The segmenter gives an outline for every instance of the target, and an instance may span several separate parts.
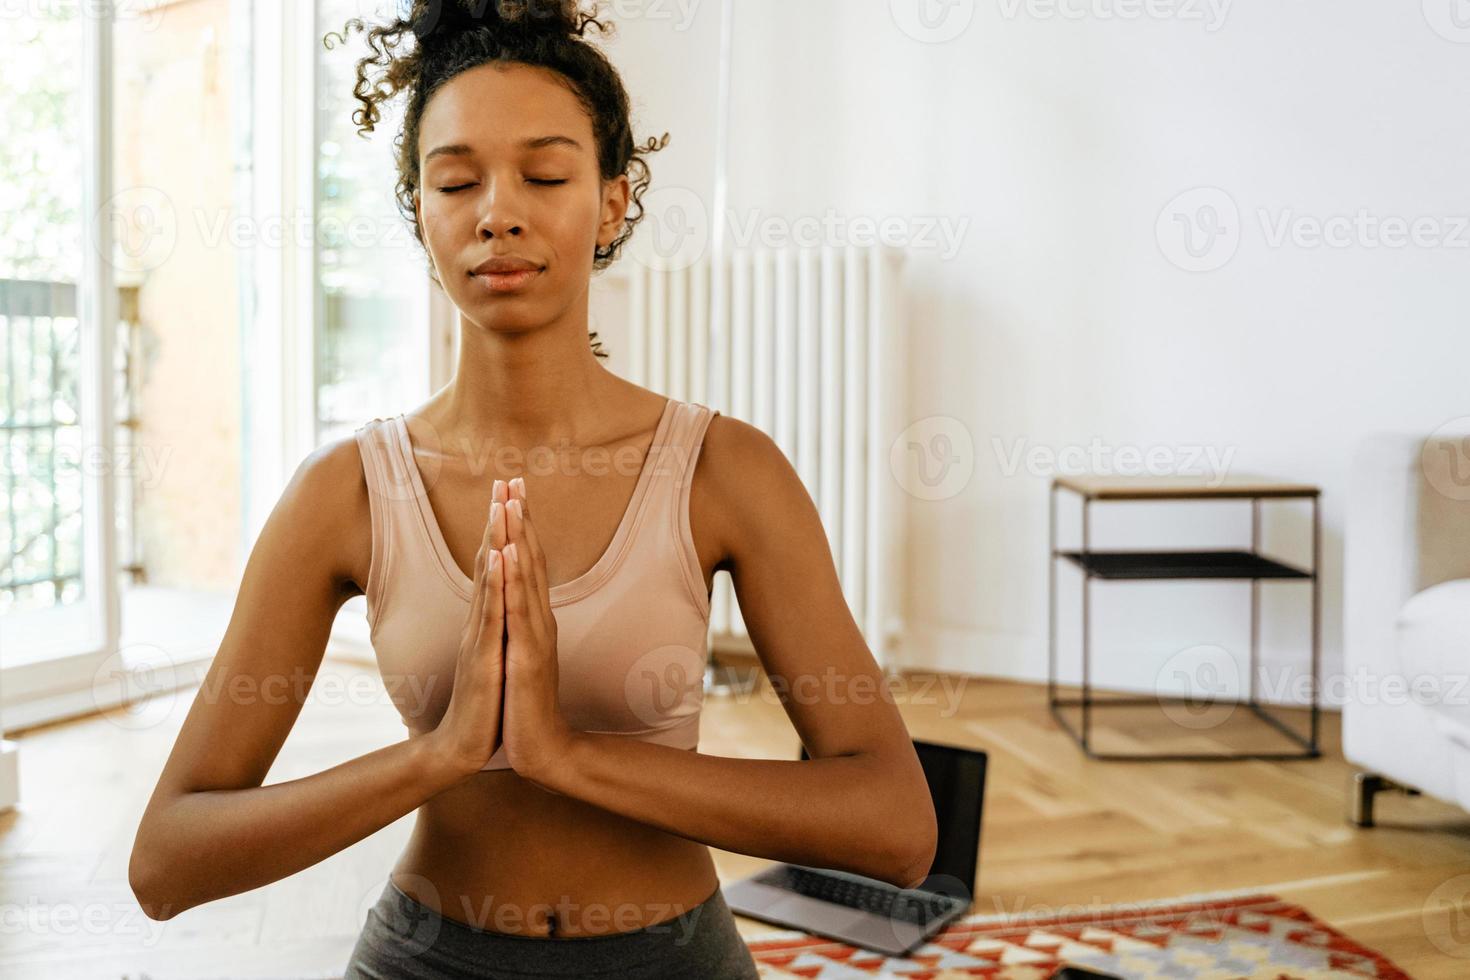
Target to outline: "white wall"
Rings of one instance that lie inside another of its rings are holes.
[[[912,236],[911,417],[951,416],[974,456],[973,476],[947,500],[911,502],[910,663],[981,674],[1043,679],[1046,668],[1046,495],[1050,469],[1006,473],[994,442],[1059,452],[1091,446],[1210,450],[1232,467],[1323,487],[1323,668],[1341,671],[1341,563],[1346,469],[1356,439],[1374,428],[1429,431],[1470,412],[1470,228],[1469,182],[1470,29],[1455,33],[1448,1],[1299,0],[1286,4],[1185,0],[991,0],[928,5],[968,23],[955,39],[931,44],[898,24],[918,0],[739,0],[736,21],[730,203],[734,228],[757,216],[897,217]],[[1245,584],[1102,584],[1094,587],[1094,680],[1149,691],[1171,655],[1199,644],[1219,644],[1243,658],[1249,597]],[[1127,505],[1094,511],[1095,546],[1248,544],[1248,505]],[[714,144],[713,50],[709,30],[681,53],[662,44],[644,53],[673,67],[656,73],[644,63],[631,83],[650,107],[696,95],[675,139]],[[1376,218],[1437,219],[1423,230],[1441,244],[1373,247],[1381,238],[1353,232],[1346,248],[1271,242],[1281,217],[1321,221],[1362,211]],[[1188,219],[1223,195],[1239,209],[1238,250],[1207,253],[1208,271],[1190,271],[1169,202],[1197,186],[1217,189],[1179,204]],[[1308,607],[1305,585],[1264,585],[1266,663],[1305,663]],[[1267,507],[1266,545],[1305,559],[1307,511]],[[1062,660],[1077,663],[1078,589],[1064,569]],[[934,220],[963,235],[952,254],[925,228]],[[719,5],[702,4],[695,17],[714,26]]]

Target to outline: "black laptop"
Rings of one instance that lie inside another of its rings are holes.
[[[980,751],[915,740],[914,747],[925,773],[936,814],[938,837],[935,856],[926,880],[913,888],[901,889],[881,881],[846,872],[782,863],[722,888],[727,903],[736,914],[842,941],[892,956],[906,955],[972,906],[976,881],[987,754]],[[810,758],[803,746],[801,759]]]

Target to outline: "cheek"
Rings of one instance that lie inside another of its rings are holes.
[[[419,209],[420,232],[432,255],[439,243],[444,240],[451,225],[449,212],[435,197],[423,200]]]
[[[545,209],[541,216],[541,226],[547,237],[554,242],[557,249],[563,258],[580,255],[583,250],[590,251],[596,239],[598,228],[599,212],[595,201],[589,202],[580,197],[573,199],[569,198]]]

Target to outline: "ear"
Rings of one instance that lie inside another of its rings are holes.
[[[602,208],[597,240],[598,247],[605,247],[611,244],[624,229],[624,223],[630,204],[631,187],[628,177],[624,174],[602,182]]]

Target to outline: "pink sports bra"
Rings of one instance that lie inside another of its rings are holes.
[[[559,701],[567,721],[577,730],[625,736],[687,749],[698,747],[710,604],[689,524],[690,486],[703,436],[716,411],[701,404],[668,399],[621,521],[608,548],[586,573],[549,589],[558,629]],[[371,640],[383,681],[412,736],[437,728],[451,696],[460,637],[471,603],[473,582],[456,564],[438,525],[413,454],[408,421],[403,415],[373,420],[355,430],[369,492],[373,548],[365,591]],[[508,769],[503,745],[482,769]]]

